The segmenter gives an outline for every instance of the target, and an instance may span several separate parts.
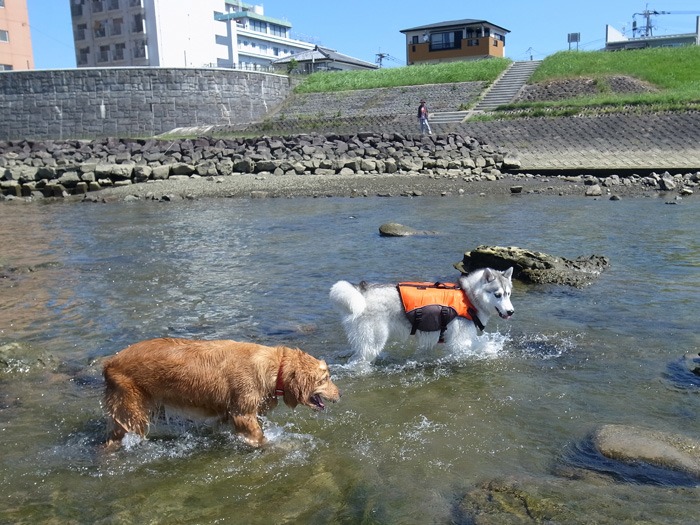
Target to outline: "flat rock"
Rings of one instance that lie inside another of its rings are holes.
[[[610,424],[602,426],[595,430],[592,439],[593,444],[600,453],[608,458],[628,463],[643,462],[659,467],[683,472],[700,480],[700,440],[680,435],[623,425]]]
[[[465,253],[462,261],[454,264],[455,268],[464,274],[476,269],[488,267],[503,271],[513,266],[513,277],[525,282],[540,284],[548,283],[568,285],[578,287],[586,286],[599,276],[609,265],[609,261],[606,257],[598,255],[582,256],[575,259],[568,259],[517,247],[504,247],[480,245],[474,250]]]
[[[379,228],[380,236],[395,237],[399,237],[421,235],[437,235],[437,232],[431,231],[413,229],[413,228],[397,223],[384,223]]]

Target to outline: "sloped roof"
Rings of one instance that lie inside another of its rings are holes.
[[[299,52],[289,56],[272,61],[273,64],[280,64],[289,63],[293,59],[298,62],[325,61],[330,61],[356,65],[368,68],[379,68],[376,64],[360,60],[343,54],[331,49],[322,47],[317,45],[313,49]]]
[[[429,30],[447,27],[485,24],[500,29],[509,34],[510,31],[502,27],[485,20],[471,19],[462,19],[458,20],[448,21],[431,24],[400,30],[401,33],[405,33],[411,31]]]

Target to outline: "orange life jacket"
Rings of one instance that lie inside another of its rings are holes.
[[[476,310],[458,284],[453,283],[413,282],[400,282],[397,286],[406,314],[412,326],[411,334],[414,335],[417,330],[424,331],[440,331],[439,341],[443,342],[445,330],[448,324],[457,317],[461,317],[474,321],[477,326],[483,330],[483,326],[476,315]]]

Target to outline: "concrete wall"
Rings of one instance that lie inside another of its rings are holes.
[[[287,76],[264,73],[216,69],[134,68],[86,69],[0,72],[0,140],[90,138],[111,136],[128,137],[152,136],[182,127],[221,125],[235,128],[261,119],[269,111],[280,105],[290,93],[293,86]]]

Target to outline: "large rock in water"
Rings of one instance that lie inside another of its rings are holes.
[[[421,235],[437,235],[438,232],[422,230],[417,230],[407,226],[397,223],[385,223],[380,226],[379,231],[381,236],[394,237],[399,237]]]
[[[546,283],[561,284],[581,287],[589,284],[601,274],[609,265],[608,258],[600,255],[582,256],[572,260],[543,253],[516,247],[505,247],[480,245],[474,250],[465,253],[462,260],[453,266],[463,274],[481,268],[488,267],[503,271],[510,267],[514,269],[513,277],[522,281],[541,284]]]
[[[611,424],[601,426],[594,432],[592,441],[597,450],[604,456],[616,460],[628,463],[635,463],[644,462],[662,468],[683,472],[700,481],[700,441],[684,436],[658,431],[637,428],[624,425],[616,425]]]

